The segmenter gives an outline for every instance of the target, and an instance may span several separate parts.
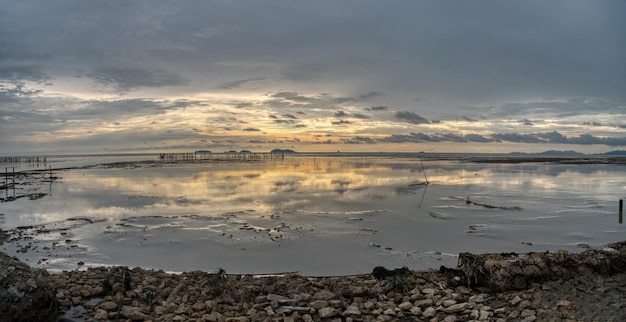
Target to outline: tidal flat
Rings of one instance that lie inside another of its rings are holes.
[[[618,200],[626,195],[626,172],[623,163],[604,160],[542,159],[523,158],[522,162],[483,156],[469,158],[465,155],[296,155],[271,160],[227,161],[160,162],[157,156],[112,157],[106,160],[96,156],[84,157],[48,158],[48,172],[18,167],[15,186],[8,175],[1,178],[0,227],[7,236],[1,249],[34,267],[52,270],[67,270],[116,265],[179,272],[196,270],[213,271],[220,269],[239,274],[260,274],[292,272],[310,276],[330,276],[368,273],[376,266],[421,269],[456,266],[459,253],[508,252],[522,253],[563,250],[579,252],[624,239],[626,228],[618,223]]]

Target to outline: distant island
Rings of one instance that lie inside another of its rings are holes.
[[[565,156],[576,156],[591,155],[614,156],[626,156],[626,150],[617,150],[606,152],[607,153],[587,154],[571,150],[562,151],[558,150],[549,150],[542,152],[535,153],[517,152],[512,152],[508,154],[513,155],[542,155]]]
[[[616,150],[608,152],[607,152],[601,155],[614,156],[626,156],[626,151],[624,150]]]
[[[298,153],[293,150],[287,149],[274,149],[269,153],[276,154],[291,154]]]

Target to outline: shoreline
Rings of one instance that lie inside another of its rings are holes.
[[[2,253],[0,269],[3,280],[4,296],[12,296],[11,290],[27,294],[47,294],[49,307],[55,307],[52,320],[63,317],[68,321],[103,321],[107,320],[158,321],[450,321],[478,320],[483,321],[521,321],[552,320],[623,321],[626,317],[626,241],[606,245],[601,250],[588,250],[576,255],[565,251],[526,254],[498,253],[476,255],[467,253],[458,254],[460,267],[416,271],[405,268],[392,269],[374,268],[371,274],[337,277],[310,277],[291,273],[261,276],[230,274],[222,270],[215,272],[194,271],[177,274],[126,267],[101,267],[51,273],[41,269],[35,269]],[[46,305],[34,306],[31,300],[30,314],[36,306],[45,311]],[[14,303],[14,299],[3,298],[0,303]]]

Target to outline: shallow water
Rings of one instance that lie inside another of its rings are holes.
[[[31,265],[55,269],[73,269],[79,265],[127,265],[176,271],[225,269],[234,273],[270,273],[294,271],[310,275],[332,275],[370,272],[374,266],[425,268],[456,265],[458,252],[524,252],[563,249],[579,251],[625,238],[626,227],[617,223],[618,200],[626,195],[626,172],[621,165],[567,165],[540,163],[501,164],[432,160],[421,161],[414,157],[363,156],[343,157],[319,156],[291,156],[276,161],[167,164],[153,162],[53,171],[60,178],[51,182],[33,181],[19,187],[24,191],[39,191],[48,194],[34,201],[26,198],[0,203],[0,227],[22,237],[2,246],[4,251],[28,261]],[[65,164],[95,164],[93,158],[64,160]]]

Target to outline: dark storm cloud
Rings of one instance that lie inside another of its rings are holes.
[[[96,82],[96,83],[114,88],[115,90],[126,91],[137,89],[143,87],[183,86],[188,84],[188,80],[180,75],[174,73],[170,73],[161,69],[120,68],[114,67],[110,68],[103,68],[97,69],[92,72],[85,75]]]
[[[409,123],[416,124],[422,124],[429,123],[429,121],[421,116],[413,112],[407,111],[398,111],[394,113],[394,115],[397,119],[403,120]]]

